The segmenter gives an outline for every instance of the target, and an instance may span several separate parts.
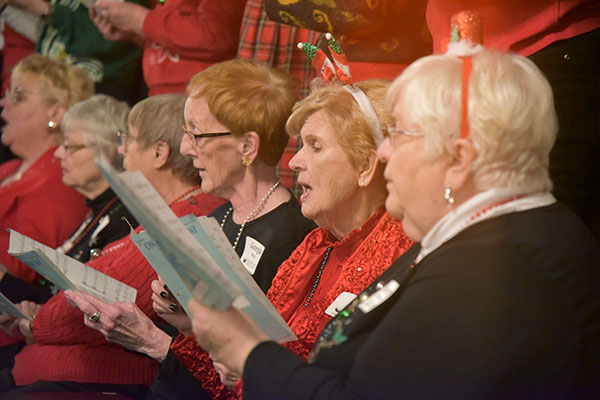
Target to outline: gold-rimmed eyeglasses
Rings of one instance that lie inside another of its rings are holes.
[[[11,103],[16,104],[17,104],[25,100],[26,96],[25,97],[25,92],[20,86],[16,86],[14,89],[8,88],[7,87],[4,94],[4,98],[5,98],[9,99]]]
[[[73,144],[69,144],[64,141],[62,141],[60,145],[61,146],[62,146],[66,154],[72,155],[76,152],[84,148],[89,147],[83,144],[77,145]]]
[[[185,126],[181,126],[185,134],[189,137],[191,142],[194,147],[197,147],[200,139],[205,138],[219,137],[222,136],[232,135],[232,132],[223,132],[205,133],[197,134],[190,130],[188,130]]]
[[[391,144],[396,145],[399,141],[401,137],[421,137],[425,135],[425,133],[423,130],[409,129],[401,129],[396,127],[392,125],[388,125],[387,128]]]

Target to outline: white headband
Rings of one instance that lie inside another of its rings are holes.
[[[378,146],[384,141],[384,136],[376,113],[371,103],[365,93],[359,88],[355,86],[343,85],[343,88],[349,92],[353,97],[358,104],[360,108],[365,116],[371,128],[376,146]]]

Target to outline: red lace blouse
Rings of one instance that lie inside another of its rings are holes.
[[[343,291],[358,294],[390,266],[392,262],[407,250],[413,243],[403,234],[401,223],[393,218],[381,207],[361,227],[349,233],[343,240],[339,241],[329,232],[320,228],[313,230],[302,243],[280,267],[267,294],[267,296],[297,336],[298,340],[283,345],[301,357],[307,358],[321,331],[331,318],[325,311]],[[187,337],[180,335],[170,348],[215,399],[234,399],[241,398],[240,384],[234,392],[229,390],[222,385],[209,357],[197,344],[193,336]],[[308,306],[304,306],[311,291],[327,250],[331,246],[331,251],[318,285]]]

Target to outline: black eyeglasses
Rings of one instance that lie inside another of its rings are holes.
[[[194,147],[198,147],[198,141],[203,138],[219,137],[222,136],[232,135],[232,132],[226,132],[206,133],[196,134],[189,130],[184,126],[182,128],[184,132],[184,134],[188,135]]]

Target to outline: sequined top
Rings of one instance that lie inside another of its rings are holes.
[[[331,318],[325,311],[336,299],[343,292],[358,294],[372,282],[413,244],[404,234],[401,223],[393,218],[381,207],[361,227],[349,233],[343,240],[339,241],[329,232],[320,228],[315,229],[280,267],[267,296],[298,337],[296,341],[284,344],[287,348],[304,358],[307,358],[321,331]],[[172,350],[202,384],[214,399],[230,399],[241,398],[240,384],[235,392],[227,390],[220,382],[219,376],[212,366],[212,362],[208,356],[196,343],[192,335],[186,338],[179,336],[172,346]],[[305,307],[306,299],[314,284],[317,272],[329,247],[333,247],[317,289],[308,307]]]

